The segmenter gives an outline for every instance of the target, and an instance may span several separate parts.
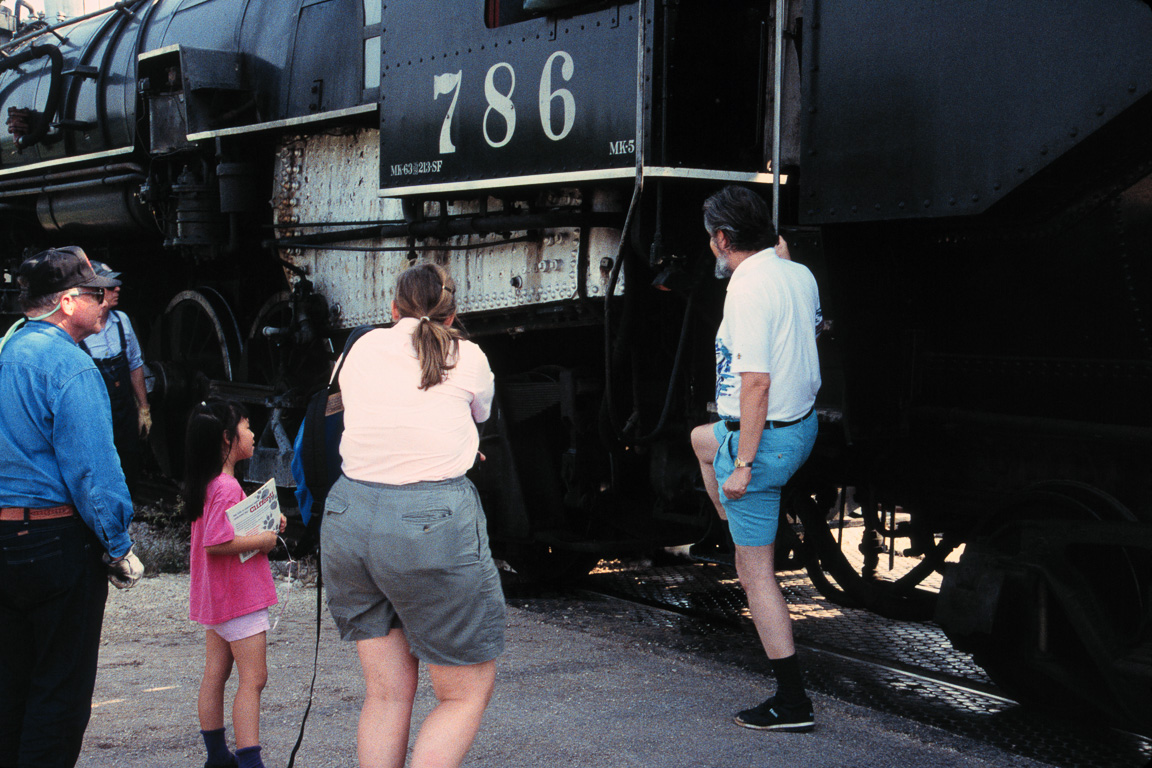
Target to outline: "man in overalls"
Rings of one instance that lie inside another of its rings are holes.
[[[146,437],[152,425],[147,395],[141,349],[131,323],[126,314],[115,309],[119,302],[120,286],[105,289],[105,302],[108,318],[102,330],[80,342],[80,346],[92,357],[103,376],[107,387],[111,404],[115,443],[129,488],[133,489],[140,473],[141,457],[141,439]],[[115,280],[120,275],[103,262],[92,261],[97,276]]]

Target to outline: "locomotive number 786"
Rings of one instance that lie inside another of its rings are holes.
[[[575,98],[568,88],[553,89],[553,64],[559,59],[559,75],[566,83],[572,79],[575,68],[572,56],[564,51],[556,51],[545,61],[539,81],[538,94],[539,117],[545,134],[551,141],[559,141],[568,136],[575,122],[576,112]],[[488,69],[484,82],[484,93],[488,105],[481,122],[483,136],[488,145],[494,148],[500,148],[510,143],[516,128],[516,109],[512,99],[516,82],[514,66],[506,62],[498,62]],[[435,75],[433,79],[433,100],[438,100],[440,96],[452,96],[442,124],[439,141],[439,154],[453,154],[457,149],[451,139],[451,128],[463,80],[462,70]],[[552,112],[552,102],[559,99],[563,116],[559,130],[555,128]],[[506,89],[502,89],[497,82],[497,72],[507,70]],[[503,133],[499,132],[501,118],[503,122]]]

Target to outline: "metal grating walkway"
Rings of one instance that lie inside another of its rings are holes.
[[[794,630],[810,688],[822,694],[940,728],[1028,758],[1060,766],[1111,768],[1146,766],[1152,758],[1152,740],[1092,724],[1073,723],[1022,707],[1001,694],[969,656],[954,650],[941,629],[932,623],[901,622],[831,604],[817,593],[802,571],[779,573],[792,614]],[[722,563],[669,559],[656,564],[648,560],[602,562],[592,574],[578,583],[579,592],[539,589],[511,580],[506,586],[510,602],[545,614],[559,611],[564,622],[590,626],[602,621],[624,621],[621,632],[647,630],[646,637],[679,649],[714,657],[770,675],[733,567]]]

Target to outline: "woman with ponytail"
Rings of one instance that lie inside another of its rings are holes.
[[[422,723],[412,750],[411,766],[458,766],[473,742],[495,683],[495,660],[504,647],[504,597],[487,540],[486,523],[477,492],[465,474],[478,457],[477,423],[488,419],[494,391],[492,374],[484,353],[454,327],[456,316],[455,285],[442,267],[424,262],[401,274],[392,306],[393,327],[368,332],[351,348],[340,372],[345,427],[340,446],[343,475],[328,492],[322,535],[322,565],[329,607],[343,639],[356,641],[367,688],[358,728],[359,765],[365,768],[402,768],[405,763],[419,662],[425,662],[439,704]]]

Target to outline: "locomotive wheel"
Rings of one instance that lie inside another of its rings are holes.
[[[272,385],[283,391],[291,379],[291,343],[279,330],[290,328],[292,316],[289,291],[281,291],[265,301],[252,324],[245,340],[245,353],[241,362],[242,374],[243,381]],[[270,329],[272,333],[266,333],[264,329]]]
[[[942,569],[944,560],[956,545],[947,539],[931,543],[919,563],[895,580],[882,579],[875,573],[883,545],[878,533],[878,511],[865,500],[861,507],[865,520],[864,532],[858,545],[864,558],[859,566],[854,564],[859,558],[846,555],[848,546],[856,547],[856,537],[844,537],[839,523],[846,511],[841,505],[835,515],[827,514],[839,495],[839,489],[834,488],[815,494],[792,491],[784,500],[788,516],[803,543],[809,576],[817,590],[831,602],[845,607],[866,609],[891,618],[906,620],[927,620],[933,616],[936,594],[918,587],[926,577]]]
[[[154,387],[151,399],[154,404],[154,425],[149,441],[162,470],[171,477],[180,477],[183,457],[182,439],[188,414],[194,404],[207,398],[210,380],[234,381],[241,349],[240,336],[235,319],[225,299],[215,290],[203,288],[178,293],[167,305],[159,322],[159,331],[153,334],[149,356],[154,377]]]
[[[292,335],[293,311],[290,291],[280,291],[265,301],[252,324],[246,337],[240,375],[241,380],[251,383],[272,386],[279,393],[295,390],[310,393],[326,383],[330,365],[327,353],[319,338],[301,345]]]
[[[234,380],[241,349],[240,334],[236,321],[226,300],[216,291],[210,288],[180,292],[169,303],[164,312],[162,342],[165,346],[162,358],[202,375],[203,380]]]
[[[1150,597],[1147,576],[1150,566],[1149,549],[1125,542],[1091,543],[1091,535],[1066,535],[1054,527],[1057,522],[1135,523],[1132,513],[1110,497],[1087,486],[1064,482],[1038,486],[1017,498],[966,550],[960,566],[1011,565],[983,569],[1000,582],[990,634],[953,638],[958,646],[967,646],[992,679],[1020,700],[1050,709],[1087,709],[1103,715],[1110,723],[1148,734],[1147,713],[1152,707],[1147,677],[1123,660],[1138,657],[1149,642]],[[1035,543],[1037,523],[1052,531],[1052,542]]]

